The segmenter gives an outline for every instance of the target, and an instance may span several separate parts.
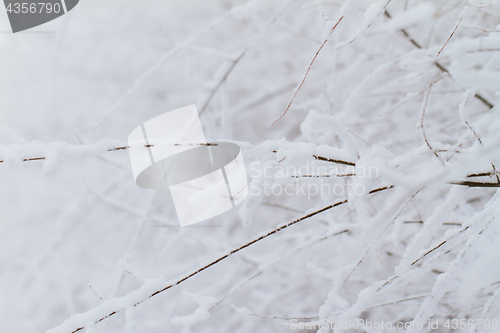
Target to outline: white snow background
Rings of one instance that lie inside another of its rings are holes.
[[[292,329],[290,323],[319,321],[342,322],[359,319],[373,322],[408,323],[441,322],[437,333],[454,331],[443,326],[447,319],[465,319],[466,325],[453,332],[500,332],[500,328],[478,326],[480,320],[500,320],[500,196],[496,187],[500,162],[500,40],[500,0],[459,0],[237,1],[83,0],[71,12],[50,23],[12,35],[5,10],[0,10],[0,326],[1,333],[80,332],[331,332],[328,328]],[[208,141],[234,141],[241,145],[253,190],[242,205],[214,219],[180,229],[169,191],[143,190],[134,184],[127,149],[107,151],[125,145],[129,133],[138,125],[162,113],[195,103]],[[362,193],[292,195],[263,193],[264,182],[281,186],[358,185],[367,189]],[[348,167],[339,160],[354,164],[343,176],[317,177],[273,171],[299,166]],[[212,261],[289,222],[347,199],[344,203],[304,219],[258,241],[182,281]],[[363,327],[345,332],[402,332],[406,330]],[[362,176],[362,170],[375,167],[378,172]],[[431,332],[428,326],[407,332]],[[171,288],[150,297],[173,283]]]

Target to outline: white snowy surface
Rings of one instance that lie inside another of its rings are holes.
[[[6,12],[0,9],[0,257],[0,332],[66,333],[85,326],[86,332],[330,332],[324,328],[296,330],[291,323],[347,322],[360,319],[372,322],[423,323],[423,329],[411,328],[407,332],[430,332],[427,322],[439,320],[439,332],[452,332],[443,326],[447,319],[475,320],[454,332],[499,332],[500,328],[474,326],[481,320],[500,320],[500,198],[496,188],[452,185],[461,181],[496,182],[496,176],[466,177],[500,170],[500,108],[489,108],[477,95],[494,105],[500,104],[500,1],[460,0],[237,1],[83,0],[67,15],[23,33],[11,34]],[[139,188],[134,182],[127,149],[108,151],[125,145],[130,131],[159,114],[196,103],[207,141],[233,141],[241,146],[251,187],[247,199],[229,212],[191,227],[180,228],[170,193]],[[151,295],[248,242],[295,219],[346,199],[347,203],[315,215],[251,245],[150,299]],[[365,192],[321,193],[312,191],[320,185],[364,188]],[[344,332],[401,332],[405,329],[377,329],[364,326]],[[309,68],[306,78],[285,116],[271,126],[285,110]],[[293,195],[269,193],[269,185],[296,191]],[[367,191],[386,186],[393,188],[371,194]],[[445,74],[435,65],[436,61],[448,70]],[[331,161],[355,162],[356,167]]]

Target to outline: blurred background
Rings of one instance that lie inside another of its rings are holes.
[[[84,313],[108,300],[129,294],[152,278],[174,279],[288,221],[348,198],[349,203],[308,219],[258,243],[165,292],[93,326],[90,316],[88,332],[290,332],[290,320],[309,322],[314,320],[345,321],[355,318],[401,322],[470,318],[494,320],[500,315],[498,249],[498,196],[494,187],[450,185],[478,172],[488,174],[473,181],[496,182],[500,125],[496,106],[500,89],[500,3],[496,1],[425,0],[361,1],[228,1],[82,0],[72,11],[49,23],[12,35],[6,11],[0,13],[0,233],[0,332],[41,332],[57,326],[76,313]],[[159,114],[195,103],[208,141],[235,141],[242,147],[249,179],[256,190],[266,184],[363,184],[364,193],[286,195],[251,191],[244,203],[229,212],[189,228],[180,228],[169,191],[145,190],[134,184],[127,150],[106,151],[126,144],[129,132]],[[291,173],[259,172],[287,167],[335,167],[347,174],[346,164],[318,160],[318,156],[356,165],[358,176],[305,177]],[[361,177],[359,167],[376,167],[379,172]],[[368,190],[391,185],[395,188],[368,196]],[[363,326],[351,332],[377,332]],[[494,327],[482,327],[477,332],[495,332]],[[45,160],[22,161],[42,156]]]

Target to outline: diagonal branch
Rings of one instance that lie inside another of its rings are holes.
[[[184,282],[189,279],[229,257],[238,252],[266,238],[283,230],[300,222],[315,216],[321,213],[341,205],[347,203],[347,200],[343,200],[327,206],[301,217],[281,226],[271,230],[264,234],[221,256],[207,264],[201,267],[189,274],[152,293],[147,297],[134,303],[133,306],[136,306],[153,297]],[[115,307],[119,307],[100,318],[95,321],[96,324],[118,313],[124,309],[117,301]],[[371,194],[379,192],[392,188],[392,186],[384,186],[372,190],[367,193]],[[83,324],[71,332],[72,333],[79,332],[85,328],[85,324]],[[72,325],[70,324],[71,318],[63,323],[59,328]]]
[[[455,33],[459,25],[463,18],[463,16],[461,16],[454,29],[448,39],[447,39],[445,43],[439,51],[436,56],[436,58],[439,57],[439,56],[444,49]]]

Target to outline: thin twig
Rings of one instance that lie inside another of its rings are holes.
[[[286,109],[282,115],[273,122],[272,126],[279,120],[286,115],[298,92],[304,83],[312,66],[316,59],[318,55],[328,40],[328,38],[333,32],[338,25],[342,20],[345,16],[341,16],[328,35],[318,49],[309,65],[308,66],[305,74],[301,82],[297,88],[296,89]]]
[[[491,176],[499,174],[496,172],[485,172],[483,173],[479,173],[471,174],[467,175],[468,178],[477,177]]]
[[[446,241],[443,241],[443,242],[433,248],[427,252],[421,257],[417,259],[413,262],[411,264],[412,266],[422,259],[422,258],[426,256],[432,252],[436,250],[440,247],[446,243]]]
[[[463,181],[459,182],[452,182],[451,184],[455,185],[459,185],[471,187],[500,187],[500,183],[481,182],[466,181]]]
[[[317,160],[329,162],[340,164],[348,165],[351,166],[355,166],[355,164],[354,162],[350,162],[341,160],[328,158],[316,155],[311,155]]]
[[[180,284],[198,274],[220,262],[234,254],[266,238],[283,230],[300,222],[315,216],[321,213],[336,207],[347,203],[347,200],[343,200],[327,206],[287,223],[268,232],[221,256],[207,264],[161,289],[153,293],[146,298],[134,304],[136,306],[153,297],[171,288]],[[107,315],[99,319],[95,322],[96,324],[122,311],[124,309],[118,309],[111,312]],[[392,186],[384,186],[372,190],[367,193],[371,194],[379,192],[392,188]],[[83,330],[86,326],[81,326],[70,333],[75,333]]]
[[[431,146],[428,140],[425,132],[424,121],[425,114],[431,89],[433,86],[435,84],[445,77],[447,73],[443,74],[437,79],[432,82],[426,90],[424,95],[424,99],[422,105],[422,109],[421,122],[420,126],[422,130],[423,137],[425,142],[431,151],[433,151],[434,155],[444,164],[437,153]]]
[[[347,165],[351,166],[355,166],[355,162],[351,162],[343,160],[329,158],[321,156],[315,155],[311,155],[317,160],[334,163],[339,164]],[[277,153],[277,150],[273,150],[272,153]]]
[[[356,174],[352,173],[348,173],[350,174],[337,174],[329,175],[331,174],[321,175],[308,175],[310,174],[302,175],[293,175],[289,177],[294,178],[336,178],[345,177],[356,176]]]
[[[464,113],[463,120],[465,124],[474,135],[482,147],[484,147],[484,146],[481,139],[472,126],[465,115],[466,114],[465,109],[467,105],[470,95],[469,96],[468,95],[463,103]],[[496,177],[497,181],[497,183],[500,183],[500,178],[497,173],[496,170],[497,172],[495,165],[490,160],[490,163],[493,169],[493,173]],[[462,107],[462,102],[461,105]]]
[[[218,143],[174,143],[171,145],[176,146],[218,146]],[[129,149],[132,147],[130,146],[119,146],[121,147],[117,147],[111,148],[107,150],[108,152],[124,150]],[[26,158],[22,160],[23,162],[32,161],[44,160],[47,158],[45,157],[36,157],[32,158]],[[149,148],[155,146],[152,144],[147,144],[143,147]],[[4,163],[5,161],[0,159],[0,163]]]
[[[440,54],[448,43],[456,31],[459,25],[463,18],[463,16],[461,16],[454,29],[449,37],[445,43],[439,51],[436,56],[436,58],[438,58]]]
[[[439,158],[439,157],[435,151],[434,151],[429,142],[426,136],[425,128],[424,125],[424,121],[426,109],[430,92],[430,86],[426,92],[425,91],[424,99],[422,105],[422,111],[420,127],[421,128],[423,137],[425,142],[430,150],[433,151],[434,155]]]
[[[208,98],[204,104],[200,112],[199,111],[199,116],[201,116],[207,108],[215,95],[222,85],[227,79],[230,74],[234,69],[239,62],[248,51],[253,44],[251,40],[241,52],[239,55],[232,63],[226,71],[222,78],[211,92]],[[266,34],[269,26],[273,24],[278,18],[285,11],[286,7],[282,10],[269,20],[266,26],[261,29],[259,35]]]
[[[500,187],[500,183],[477,182],[467,181],[458,181],[456,182],[452,182],[449,184],[458,185],[473,187]],[[312,155],[316,160],[339,164],[347,165],[351,166],[355,166],[355,162],[343,161],[345,160],[334,159],[316,155]],[[292,178],[303,178],[340,177],[355,176],[355,173],[349,173],[351,174],[331,175],[304,175],[292,176]],[[173,146],[182,146],[186,145],[193,146],[218,146],[218,143],[174,143]],[[497,175],[497,170],[493,172],[477,173],[470,174],[466,176],[467,178]],[[122,146],[111,148],[106,151],[110,152],[117,151],[129,149],[131,146]],[[24,162],[45,160],[47,157],[37,157],[33,158],[26,158],[22,160]],[[143,145],[146,147],[155,147],[151,144],[149,145]],[[277,153],[277,151],[273,149],[272,153]],[[4,163],[4,160],[0,160],[0,163]]]
[[[343,161],[345,160],[334,159],[316,155],[311,155],[317,160],[346,165],[355,166],[355,162]],[[173,143],[172,146],[218,146],[218,143]],[[107,150],[109,152],[117,151],[126,150],[131,148],[131,146],[122,146],[118,147],[114,147]],[[26,158],[22,160],[23,162],[45,160],[47,157],[36,157],[32,158]],[[148,145],[143,146],[147,148],[154,147],[153,143]],[[277,150],[273,150],[272,153],[277,153]],[[4,162],[4,160],[0,160],[0,164]]]

